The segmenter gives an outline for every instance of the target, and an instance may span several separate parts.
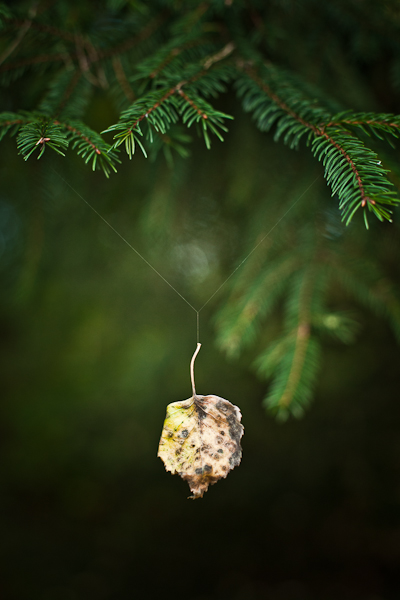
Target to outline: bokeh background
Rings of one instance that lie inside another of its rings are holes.
[[[290,185],[295,177],[300,196],[322,171],[306,153],[294,153],[254,130],[249,119],[232,106],[236,120],[225,140],[207,151],[201,142],[192,142],[191,157],[168,166],[162,156],[151,162],[140,156],[124,161],[118,173],[107,181],[101,173],[93,173],[71,154],[66,159],[48,154],[40,161],[23,161],[16,153],[13,140],[1,143],[0,244],[1,265],[0,344],[1,391],[0,458],[1,599],[10,600],[122,600],[126,598],[212,600],[399,600],[400,526],[399,349],[385,321],[359,309],[361,327],[356,344],[347,346],[327,340],[314,402],[303,419],[277,423],[261,404],[268,385],[256,377],[251,349],[235,362],[228,361],[215,345],[215,318],[226,300],[224,288],[205,306],[200,319],[202,349],[196,361],[196,391],[220,395],[241,407],[245,429],[242,464],[198,501],[188,501],[189,487],[178,477],[168,474],[156,453],[167,403],[190,397],[189,363],[196,344],[196,313],[121,240],[81,199],[85,199],[196,307],[202,306],[237,265],[243,249],[243,223],[261,202],[265,207],[265,232],[275,225],[280,211],[268,215],[268,199],[277,186]],[[321,177],[298,204],[311,214],[316,200],[337,209]],[[113,119],[112,110],[101,96],[91,108],[90,125],[100,131]],[[398,236],[398,220],[392,225],[374,227],[369,242],[378,251],[387,238]],[[399,276],[398,255],[386,259],[393,279]],[[285,218],[270,235],[285,235]]]

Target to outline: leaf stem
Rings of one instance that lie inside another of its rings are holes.
[[[194,362],[197,355],[201,347],[201,343],[197,343],[197,347],[195,351],[191,360],[190,367],[190,371],[192,387],[193,395],[194,399],[196,396],[195,384],[194,377]]]

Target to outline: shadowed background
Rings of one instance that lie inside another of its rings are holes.
[[[399,503],[399,350],[385,323],[361,312],[362,330],[354,346],[327,343],[315,400],[304,419],[278,423],[261,406],[267,385],[255,376],[252,351],[229,363],[214,344],[214,316],[224,302],[224,289],[200,312],[201,350],[196,362],[196,386],[199,393],[220,395],[241,407],[245,429],[242,464],[198,501],[188,501],[188,484],[166,472],[156,453],[167,403],[190,397],[189,363],[196,344],[196,313],[97,217],[62,178],[84,197],[196,307],[201,307],[236,266],[242,242],[243,215],[258,202],[261,187],[267,202],[269,189],[284,179],[273,167],[275,159],[287,163],[287,176],[301,172],[298,197],[319,174],[319,166],[250,130],[246,117],[241,117],[224,145],[215,143],[211,152],[194,143],[191,158],[169,169],[162,160],[151,163],[138,156],[109,181],[85,169],[77,159],[63,160],[49,155],[39,163],[23,163],[9,143],[2,148],[0,209],[2,266],[0,333],[1,371],[1,594],[6,600],[71,600],[149,598],[312,600],[394,600],[399,597],[398,571],[400,554]],[[311,203],[320,192],[331,203],[321,178],[298,204]],[[285,218],[271,235],[284,235]],[[265,221],[266,232],[277,222],[275,217]],[[236,151],[239,135],[245,152]]]
[[[215,342],[216,317],[228,300],[229,283],[212,296],[245,256],[272,229],[252,257],[262,256],[269,244],[279,240],[286,252],[296,255],[296,227],[321,229],[321,238],[355,240],[346,249],[350,263],[358,255],[377,258],[386,276],[399,283],[398,211],[393,225],[373,222],[368,233],[356,222],[344,233],[335,198],[331,198],[323,178],[323,168],[304,151],[296,153],[256,131],[253,122],[238,109],[231,90],[214,105],[236,116],[223,145],[215,139],[209,153],[202,142],[191,143],[191,157],[168,166],[161,156],[152,162],[136,155],[131,163],[126,159],[110,180],[84,166],[70,151],[66,160],[47,152],[39,162],[17,156],[14,140],[3,140],[0,149],[0,566],[0,597],[5,600],[104,600],[185,598],[191,600],[399,600],[400,526],[399,349],[388,325],[335,289],[332,305],[356,312],[360,327],[355,345],[345,345],[326,339],[315,399],[302,419],[278,423],[261,405],[269,384],[258,379],[253,360],[277,335],[283,320],[281,306],[260,326],[260,338],[236,361],[228,361]],[[399,62],[396,56],[397,43],[377,21],[377,37],[370,35],[371,16],[355,35],[358,13],[350,3],[335,2],[325,13],[304,4],[290,24],[290,4],[270,4],[276,18],[265,38],[282,62],[349,108],[399,113]],[[221,395],[241,408],[245,429],[242,464],[195,502],[188,500],[189,488],[178,476],[169,475],[156,455],[167,403],[190,397],[189,363],[196,346],[196,313],[92,211],[78,195],[90,202],[196,309],[205,306],[200,315],[201,352],[196,360],[197,393]],[[13,83],[4,94],[4,111],[30,107],[25,81],[37,97],[45,82],[32,74]],[[119,118],[103,91],[97,90],[84,121],[98,132]],[[72,2],[66,28],[74,28],[77,14],[90,24],[98,5],[90,2]],[[390,23],[398,22],[398,7],[387,1]],[[337,37],[328,29],[334,15],[343,28]],[[373,15],[378,3],[365,3],[365,15]],[[249,22],[257,29],[257,14],[250,11]],[[398,149],[389,156],[398,165]]]

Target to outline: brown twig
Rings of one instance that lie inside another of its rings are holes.
[[[55,125],[59,125],[79,136],[85,141],[95,150],[96,154],[100,155],[102,153],[101,152],[93,142],[86,136],[76,128],[72,126],[65,123],[63,123],[55,119],[54,124]]]
[[[393,123],[389,123],[385,121],[368,120],[366,121],[350,120],[346,119],[336,122],[330,122],[324,125],[324,127],[328,127],[341,126],[343,123],[349,125],[360,125],[381,126],[387,126],[400,129],[400,124]]]
[[[182,52],[183,48],[174,48],[164,60],[160,64],[157,68],[153,70],[149,77],[153,79],[169,64],[172,60]]]
[[[34,57],[30,58],[22,59],[13,63],[9,63],[4,65],[0,67],[0,72],[3,72],[34,64],[46,62],[60,62],[77,56],[73,53],[69,54],[65,52],[61,53],[53,54],[46,54],[38,55]]]
[[[100,52],[96,51],[96,55],[91,57],[89,62],[93,63],[101,61],[112,56],[126,52],[139,43],[151,36],[153,32],[161,26],[167,16],[165,12],[149,22],[147,26],[136,36],[114,47]],[[69,53],[65,52],[56,54],[44,54],[10,63],[0,67],[0,72],[15,69],[24,66],[43,62],[62,61],[67,58],[79,60],[82,56],[79,51]],[[51,34],[57,37],[65,39],[76,44],[78,39],[76,35],[56,28],[32,21],[31,27]],[[8,19],[8,22],[18,25],[22,25],[26,22],[16,19]],[[83,47],[89,43],[80,36],[80,42]]]
[[[222,50],[208,58],[205,62],[202,70],[187,81],[183,80],[173,88],[172,88],[156,103],[149,109],[138,119],[134,122],[129,131],[130,133],[136,127],[139,122],[148,117],[151,112],[157,108],[174,93],[178,93],[188,103],[194,108],[203,119],[208,119],[208,117],[195,103],[187,94],[183,92],[182,87],[187,84],[196,81],[206,74],[207,70],[214,64],[219,61],[222,60],[232,53],[235,48],[234,42],[229,42]],[[177,48],[175,54],[176,56],[181,50]],[[169,60],[173,60],[171,56]],[[152,77],[153,73],[149,76]]]
[[[142,120],[146,118],[157,108],[171,96],[177,91],[178,86],[174,86],[176,87],[171,88],[163,97],[152,106],[142,115],[135,121],[128,131],[129,133],[133,133],[132,132],[135,128]]]
[[[279,407],[287,408],[291,403],[297,387],[300,381],[305,361],[311,333],[310,320],[310,306],[312,298],[313,286],[315,279],[315,270],[313,267],[303,281],[300,292],[299,323],[296,329],[296,337],[294,353],[292,362],[285,388],[279,400]]]
[[[234,50],[236,46],[235,45],[231,40],[229,43],[224,46],[224,48],[215,54],[211,56],[205,61],[203,66],[205,70],[208,70],[213,64],[222,60],[231,54]]]
[[[37,3],[30,8],[28,15],[29,18],[21,23],[21,28],[18,33],[15,39],[11,43],[3,52],[0,56],[0,65],[5,61],[18,46],[21,42],[32,25],[32,19],[35,17],[37,9]]]
[[[187,102],[192,106],[203,119],[208,119],[208,116],[196,105],[194,101],[189,98],[181,89],[178,90],[176,90],[185,100]]]
[[[58,107],[58,110],[56,111],[56,115],[60,114],[62,111],[66,103],[72,94],[74,90],[78,84],[80,80],[82,75],[81,71],[77,70],[72,78],[68,87],[64,94],[64,95]]]
[[[165,11],[150,21],[137,36],[131,38],[112,48],[103,51],[98,53],[98,60],[101,60],[117,54],[122,54],[126,52],[132,48],[152,35],[162,24],[165,20],[167,16]]]
[[[53,35],[54,37],[61,38],[74,42],[76,38],[75,34],[41,23],[32,20],[30,26],[34,29]],[[17,26],[23,26],[26,21],[18,19],[9,19],[5,18],[6,21]]]
[[[2,125],[6,125],[7,126],[16,124],[20,124],[25,123],[25,120],[21,119],[15,119],[17,120],[8,121],[4,121],[0,124]]]
[[[136,96],[129,83],[122,65],[120,58],[116,56],[112,60],[113,69],[117,79],[125,95],[130,102],[134,102],[136,100]]]

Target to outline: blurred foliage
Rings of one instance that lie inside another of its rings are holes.
[[[178,584],[192,600],[219,598],[289,600],[323,599],[394,600],[398,592],[398,453],[398,351],[390,331],[364,308],[357,313],[364,326],[357,344],[345,347],[328,338],[316,395],[318,401],[306,419],[281,425],[264,416],[261,405],[263,388],[249,368],[256,348],[234,364],[226,362],[213,343],[213,324],[217,307],[225,308],[225,295],[222,291],[202,310],[200,323],[203,348],[197,360],[196,382],[199,393],[216,393],[241,406],[245,428],[243,464],[200,503],[188,503],[186,484],[168,475],[155,455],[167,403],[190,396],[189,362],[196,342],[196,314],[94,214],[71,188],[88,200],[196,306],[206,301],[229,273],[240,248],[246,244],[243,225],[248,203],[261,204],[260,190],[275,189],[279,175],[261,168],[268,145],[260,134],[247,134],[247,165],[237,153],[234,138],[221,148],[220,162],[197,145],[190,160],[179,162],[171,172],[162,161],[151,163],[142,158],[136,170],[124,164],[119,176],[105,183],[100,173],[89,177],[79,163],[67,166],[61,158],[39,165],[21,162],[11,151],[2,160],[2,269],[0,339],[2,374],[1,428],[2,531],[3,597],[8,599],[69,599],[176,596]],[[393,226],[378,244],[370,230],[365,247],[371,243],[393,278],[398,278],[398,262],[391,250]],[[206,581],[195,570],[182,567],[182,553],[190,553],[194,564],[209,559]],[[279,311],[266,323],[260,346],[272,339],[280,327]],[[336,297],[346,314],[355,308],[338,287]],[[273,240],[287,240],[287,227],[284,219],[274,230]],[[299,154],[293,174],[310,172]],[[260,224],[251,220],[250,230],[257,231]],[[246,120],[237,136],[248,131]],[[297,203],[317,201],[309,196]],[[276,146],[270,147],[272,165]]]
[[[149,190],[142,194],[149,220],[142,216],[136,233],[146,239],[151,253],[172,252],[186,282],[182,297],[192,290],[194,311],[201,313],[221,287],[230,292],[216,320],[218,344],[231,357],[256,349],[255,364],[259,375],[270,381],[263,404],[280,419],[302,416],[313,398],[328,337],[346,344],[354,342],[359,328],[354,302],[387,319],[396,337],[400,339],[400,295],[388,263],[398,250],[396,230],[386,228],[398,203],[395,190],[399,175],[396,142],[400,125],[400,117],[390,112],[396,107],[399,46],[395,37],[399,29],[395,4],[375,5],[357,2],[321,4],[311,0],[304,3],[282,2],[190,2],[184,7],[169,0],[146,2],[108,2],[91,11],[92,4],[76,2],[1,4],[0,79],[4,90],[0,118],[0,137],[17,136],[17,147],[24,158],[44,156],[47,147],[64,156],[70,146],[86,163],[110,176],[122,159],[121,148],[125,148],[136,173],[142,162],[135,152],[138,147],[155,162],[161,148],[174,173],[177,194],[186,187],[179,158],[189,156],[189,132],[195,128],[210,149],[211,137],[224,141],[230,123],[229,144],[236,144],[232,152],[213,146],[215,161],[228,160],[224,190],[214,202],[218,205],[220,229],[229,228],[219,238],[203,218],[200,242],[198,231],[179,243],[172,242],[188,225],[182,221],[174,194],[152,201]],[[250,122],[241,116],[239,102],[262,133],[274,132],[274,140],[301,151],[298,157],[256,136],[257,150],[247,148],[254,136]],[[365,227],[369,228],[368,215],[377,217],[368,236],[357,219],[346,232],[340,221],[349,225],[357,212],[363,215]],[[178,281],[170,266],[162,266],[162,277]],[[309,158],[307,146],[324,167],[324,174]],[[212,183],[211,169],[203,170],[200,159],[196,168]],[[240,220],[242,236],[239,241],[233,232]],[[378,80],[371,75],[384,66],[384,75]],[[71,178],[78,164],[72,160],[68,173]],[[336,200],[329,199],[323,177]],[[236,248],[228,257],[224,243]],[[186,221],[197,223],[189,212]],[[288,52],[289,33],[293,52]],[[303,39],[298,51],[300,31]]]
[[[78,158],[46,153],[41,161],[24,161],[16,155],[13,139],[4,139],[0,148],[0,397],[0,460],[1,597],[10,600],[110,600],[134,597],[154,598],[184,595],[191,600],[398,600],[399,594],[399,372],[397,289],[399,282],[399,225],[374,223],[368,232],[357,222],[345,229],[318,166],[307,153],[294,152],[251,127],[251,117],[240,112],[231,93],[224,100],[235,118],[223,144],[215,144],[209,153],[199,142],[190,143],[191,156],[169,167],[162,156],[123,161],[116,176],[106,180],[101,173],[88,171]],[[320,14],[307,3],[294,9],[292,1],[267,4],[275,20],[269,36],[255,30],[262,44],[277,48],[294,70],[308,65],[307,76],[359,111],[395,112],[398,94],[395,81],[398,13],[396,2],[384,3],[391,20],[378,18],[375,2],[329,3],[323,30],[315,26]],[[194,306],[200,308],[200,336],[203,347],[196,361],[196,387],[200,394],[216,393],[241,407],[245,429],[242,465],[197,503],[187,502],[187,483],[166,474],[156,452],[167,403],[190,397],[189,362],[196,344],[196,313],[86,205],[82,196]],[[288,420],[284,427],[266,415],[261,402],[272,391],[256,375],[266,376],[297,318],[295,297],[300,274],[308,281],[318,265],[320,270],[311,300],[313,317],[309,332],[323,350],[316,358],[320,376],[310,382],[317,401],[303,420]],[[103,129],[117,114],[100,88],[87,105],[88,124],[95,131]],[[65,23],[73,28],[73,11],[90,27],[95,3],[72,3]],[[3,96],[8,111],[24,95],[21,79]],[[397,184],[397,149],[383,150]],[[142,3],[112,2],[114,9],[146,8]],[[371,25],[380,35],[367,36]],[[341,21],[340,35],[331,27]],[[235,362],[226,361],[221,346]]]

